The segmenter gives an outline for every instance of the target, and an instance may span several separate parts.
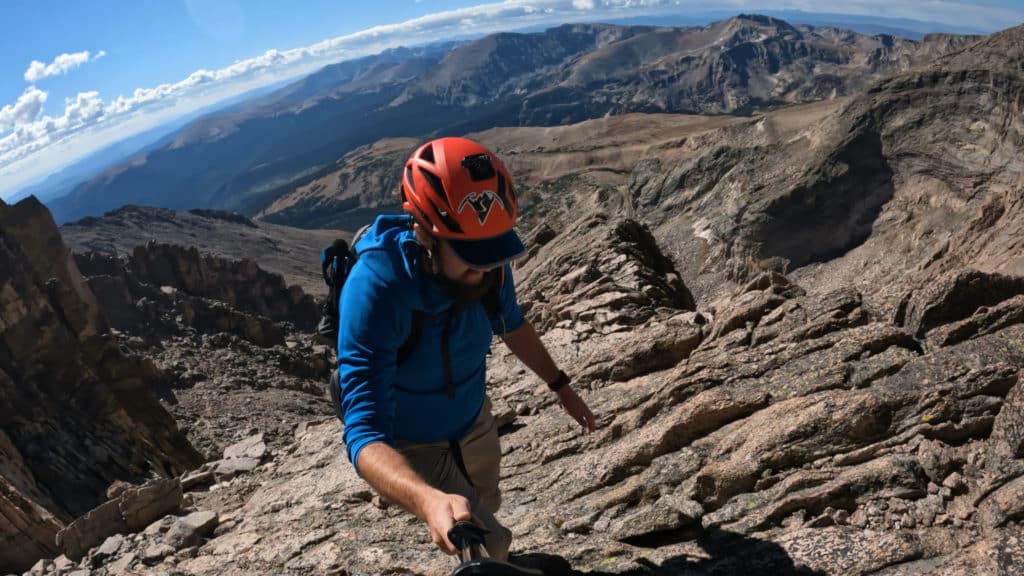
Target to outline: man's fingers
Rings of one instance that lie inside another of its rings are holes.
[[[455,555],[460,552],[448,538],[448,531],[459,521],[471,520],[472,516],[470,512],[469,501],[465,497],[452,494],[439,494],[437,498],[432,500],[432,505],[426,519],[429,529],[431,539],[438,548],[449,555]]]
[[[470,509],[469,502],[466,498],[456,495],[452,495],[449,501],[449,508],[451,513],[452,527],[456,521],[472,521],[473,519]],[[443,539],[447,553],[454,555],[459,553],[458,548],[447,539],[447,529],[443,535]]]
[[[472,520],[472,516],[468,500],[461,497],[453,499],[451,507],[453,520],[456,521],[468,521]]]
[[[431,535],[434,542],[443,552],[450,555],[454,555],[458,553],[458,550],[448,538],[447,533],[451,526],[447,526],[443,531],[432,531]]]
[[[454,555],[458,554],[458,550],[454,546],[447,538],[446,534],[441,534],[431,529],[431,538],[434,544],[444,553],[450,555]]]
[[[586,432],[591,433],[595,431],[595,424],[592,418],[583,417],[580,422],[581,426],[585,429]]]
[[[595,419],[592,413],[586,405],[580,399],[579,403],[574,403],[572,407],[566,405],[566,409],[569,413],[586,432],[593,432],[595,429]]]

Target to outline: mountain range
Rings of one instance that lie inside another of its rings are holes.
[[[870,36],[827,27],[794,26],[767,16],[739,16],[703,27],[681,28],[572,24],[530,34],[500,33],[470,42],[418,50],[398,50],[326,68],[235,113],[207,118],[188,126],[165,145],[110,168],[49,205],[60,222],[101,213],[128,203],[181,209],[220,208],[255,214],[282,195],[321,175],[348,152],[386,137],[424,137],[441,133],[460,134],[498,126],[559,125],[612,114],[655,112],[707,114],[748,113],[761,108],[840,96],[857,91],[876,78],[904,70],[971,42],[971,37],[934,35],[917,42],[889,36]]]

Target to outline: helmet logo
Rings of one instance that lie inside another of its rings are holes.
[[[490,190],[485,190],[481,192],[472,192],[464,197],[457,208],[460,215],[467,204],[471,206],[476,212],[481,225],[485,224],[495,201],[502,202],[496,193]]]

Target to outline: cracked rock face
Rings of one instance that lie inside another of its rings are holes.
[[[884,314],[894,313],[907,286],[927,290],[936,277],[968,267],[1007,275],[1024,276],[1018,233],[1022,207],[1024,124],[1019,113],[1024,84],[1020,69],[1022,29],[1018,27],[991,36],[928,67],[883,79],[849,99],[811,108],[776,111],[682,143],[679,152],[692,151],[673,163],[657,157],[638,163],[628,186],[637,215],[651,223],[655,236],[677,262],[685,280],[699,301],[711,301],[765,271],[789,272],[805,288],[818,294],[852,286]]]
[[[987,287],[1005,281],[1001,276],[971,271],[972,282],[938,281],[936,286],[965,286],[920,295],[921,309],[945,309],[953,302],[974,302],[979,310],[944,318],[920,340],[911,329],[868,309],[861,294],[852,289],[814,295],[782,274],[766,272],[709,309],[697,309],[641,223],[589,214],[557,233],[516,271],[522,293],[544,295],[527,310],[561,365],[571,366],[581,392],[599,417],[595,435],[583,436],[534,377],[526,374],[501,346],[495,346],[489,363],[503,446],[503,518],[515,533],[513,560],[558,574],[881,573],[887,574],[954,573],[966,565],[981,574],[1005,574],[1020,555],[1021,479],[1024,469],[1020,438],[1024,323],[1011,321],[1021,304],[1011,290],[995,303]],[[231,399],[246,397],[247,412],[268,411],[273,393],[287,427],[245,436],[271,422],[255,420],[247,427],[220,420],[219,431],[237,430],[234,443],[209,444],[210,463],[182,478],[185,494],[181,509],[117,543],[101,541],[77,563],[98,573],[209,574],[231,572],[448,574],[454,564],[433,549],[425,529],[405,512],[381,502],[345,460],[339,441],[341,429],[316,389],[298,393],[311,401],[312,412],[302,413],[283,387],[258,391],[250,381],[227,391],[206,379],[176,390],[176,413],[185,418],[200,395],[224,412],[239,414]],[[974,328],[952,344],[930,339],[935,330],[962,322],[971,318]],[[267,350],[236,338],[231,355],[256,359]],[[180,340],[171,347],[182,354],[190,345]],[[55,572],[56,562],[39,567],[41,573]],[[197,359],[210,354],[197,347],[191,353]],[[199,439],[204,433],[192,426],[186,431]],[[207,393],[222,389],[220,403]]]
[[[102,334],[106,327],[96,300],[81,276],[47,210],[32,197],[12,206],[0,203],[0,441],[0,529],[0,572],[25,569],[41,556],[56,553],[55,536],[65,523],[102,502],[108,485],[116,479],[140,481],[150,474],[174,475],[197,465],[201,459],[153,394],[163,376],[148,358],[124,354],[109,336]]]

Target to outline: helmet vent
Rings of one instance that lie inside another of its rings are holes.
[[[426,146],[421,154],[421,159],[436,165],[436,162],[434,154],[433,145]]]
[[[506,180],[502,174],[498,174],[498,195],[504,208],[508,214],[512,214],[513,210],[513,201],[510,197],[510,192],[509,188],[506,184]]]
[[[415,194],[415,186],[412,169],[407,166],[405,171],[406,183],[409,189]]]
[[[489,154],[474,154],[463,158],[461,165],[469,172],[472,182],[493,179],[496,173],[490,158]]]
[[[439,177],[430,171],[421,167],[419,170],[428,183],[433,189],[435,193],[446,206],[448,205],[448,200],[443,183]]]
[[[432,204],[434,211],[447,228],[449,232],[457,234],[462,234],[463,230],[457,221],[447,212],[441,210]]]

